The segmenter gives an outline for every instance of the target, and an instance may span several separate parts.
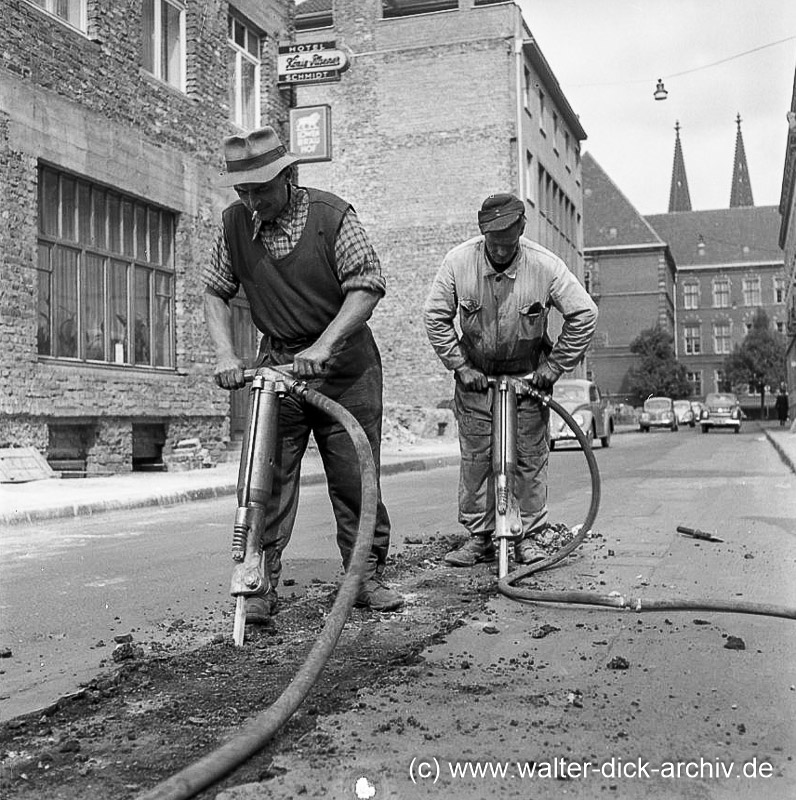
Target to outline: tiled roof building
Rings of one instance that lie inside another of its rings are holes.
[[[785,297],[788,284],[778,240],[780,220],[777,206],[755,207],[752,202],[739,118],[733,171],[733,205],[727,209],[691,211],[678,123],[675,128],[676,134],[669,213],[642,217],[587,152],[583,158],[584,202],[584,254],[589,285],[601,308],[597,336],[590,358],[593,375],[605,392],[621,402],[627,400],[624,378],[633,361],[628,345],[643,330],[657,323],[674,334],[678,359],[686,366],[694,398],[724,388],[723,359],[744,339],[757,309],[764,308],[773,327],[784,334],[789,320]],[[753,414],[757,401],[748,397],[741,399]]]

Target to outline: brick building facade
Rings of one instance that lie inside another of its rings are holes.
[[[730,389],[724,381],[723,366],[726,356],[743,341],[759,308],[766,312],[772,329],[784,335],[789,324],[786,297],[788,284],[778,240],[781,219],[776,206],[753,206],[739,123],[730,208],[692,211],[678,125],[668,214],[641,216],[588,152],[583,159],[586,283],[599,306],[600,317],[589,361],[593,377],[615,401],[628,402],[626,374],[636,360],[628,347],[639,334],[657,324],[673,335],[677,359],[685,366],[693,397],[703,399],[707,393]],[[757,413],[759,399],[741,393],[740,400],[749,413]]]
[[[694,398],[703,398],[707,393],[734,390],[725,383],[723,368],[725,358],[743,341],[759,308],[766,313],[772,330],[784,336],[787,322],[786,285],[782,252],[778,247],[779,215],[777,206],[742,206],[725,209],[677,212],[669,214],[648,216],[647,220],[671,248],[677,267],[677,351],[679,360],[685,367]],[[750,413],[757,413],[761,399],[742,391],[739,396],[742,405]],[[770,393],[766,401],[774,403]]]
[[[34,446],[52,459],[81,464],[88,473],[125,471],[167,459],[178,440],[199,437],[211,462],[217,458],[228,435],[229,395],[215,388],[211,379],[212,352],[204,323],[200,267],[209,250],[220,211],[231,198],[213,187],[221,166],[221,137],[259,120],[253,86],[259,68],[264,76],[258,87],[263,118],[284,125],[292,93],[278,91],[274,79],[278,39],[291,35],[294,9],[291,0],[240,0],[207,4],[198,0],[64,0],[3,0],[0,77],[0,334],[0,446]]]
[[[606,395],[617,403],[630,401],[627,374],[637,359],[629,347],[641,331],[657,325],[675,337],[675,263],[668,245],[639,213],[604,171],[591,153],[585,153],[583,159],[585,264],[586,284],[599,309],[598,325],[589,358],[590,375]]]
[[[786,287],[785,311],[787,344],[786,361],[786,377],[789,394],[790,417],[793,421],[791,430],[796,431],[796,70],[790,108],[787,116],[788,124],[788,131],[783,173],[783,180],[779,211],[781,218],[779,237],[779,245],[783,249]]]
[[[332,122],[332,161],[301,165],[300,182],[336,192],[354,205],[376,245],[388,282],[388,294],[374,313],[373,326],[385,363],[385,396],[389,401],[432,406],[452,395],[452,379],[438,361],[426,338],[421,315],[424,299],[444,254],[457,243],[478,234],[476,213],[485,196],[495,191],[512,191],[525,198],[529,220],[526,234],[559,254],[582,280],[582,203],[580,143],[586,136],[515,3],[484,0],[411,0],[383,3],[372,0],[311,0],[297,7],[297,43],[332,40],[349,51],[352,64],[338,82],[296,86],[296,107],[330,105]]]

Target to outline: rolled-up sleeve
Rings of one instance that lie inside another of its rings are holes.
[[[562,330],[547,359],[549,365],[561,373],[570,371],[575,367],[585,353],[594,335],[598,314],[596,306],[586,290],[569,269],[561,262],[555,273],[550,288],[550,301],[562,315],[564,320]]]
[[[452,265],[446,257],[437,273],[425,302],[423,313],[425,327],[431,345],[446,368],[452,371],[467,364],[467,359],[461,346],[454,325],[454,320],[457,312],[458,302]]]
[[[231,265],[232,261],[230,251],[224,231],[223,225],[219,225],[214,245],[211,251],[210,258],[203,268],[202,277],[204,284],[225,300],[229,300],[237,294],[240,283],[232,271]]]
[[[353,208],[349,208],[340,224],[335,241],[335,255],[338,277],[344,294],[354,290],[367,290],[384,297],[386,289],[386,282],[382,274],[380,261],[360,221]]]

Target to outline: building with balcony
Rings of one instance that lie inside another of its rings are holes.
[[[120,4],[104,0],[15,0],[5,3],[0,40],[0,166],[3,188],[0,198],[0,372],[0,446],[34,446],[55,464],[90,474],[162,467],[182,439],[199,439],[206,462],[216,460],[229,437],[230,397],[212,384],[213,354],[204,324],[200,269],[213,240],[221,209],[232,198],[213,186],[222,166],[222,136],[259,125],[262,117],[279,126],[286,123],[291,93],[278,91],[274,78],[278,40],[292,34],[293,3],[288,0],[239,0],[209,4],[195,0],[152,0]],[[241,337],[251,338],[250,328],[240,325]]]

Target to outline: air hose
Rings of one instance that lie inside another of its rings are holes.
[[[378,492],[377,472],[370,445],[362,428],[353,416],[337,403],[299,381],[287,378],[287,390],[328,415],[343,426],[353,443],[360,466],[362,501],[357,535],[346,572],[326,622],[309,654],[294,678],[272,705],[244,725],[241,731],[225,744],[139,796],[139,800],[181,800],[192,797],[221,779],[265,746],[295,712],[313,687],[335,647],[358,594],[370,552],[375,529]]]
[[[590,532],[599,507],[601,484],[595,456],[583,431],[567,410],[550,396],[529,387],[528,392],[537,402],[549,407],[559,415],[580,443],[588,464],[591,480],[591,501],[583,524],[572,529],[579,531],[571,541],[547,558],[516,570],[499,580],[497,589],[504,595],[518,601],[528,603],[571,604],[637,611],[686,611],[693,610],[757,615],[796,619],[796,608],[776,605],[733,601],[718,601],[710,599],[646,599],[579,591],[541,591],[515,585],[521,579],[550,568],[565,558],[581,545]]]

